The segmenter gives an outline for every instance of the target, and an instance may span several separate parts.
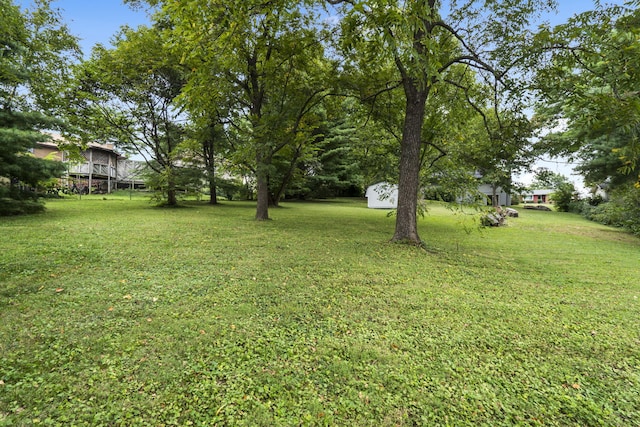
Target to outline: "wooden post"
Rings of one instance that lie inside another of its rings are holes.
[[[89,169],[88,188],[88,194],[92,194],[92,184],[93,166],[92,151],[89,147]]]

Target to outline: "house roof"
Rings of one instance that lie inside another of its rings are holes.
[[[526,195],[530,195],[532,196],[539,195],[549,195],[554,193],[556,191],[552,189],[536,189],[534,190],[528,191],[522,194]]]
[[[87,143],[86,149],[100,150],[108,152],[115,154],[118,158],[125,159],[126,157],[116,150],[114,144],[102,144],[93,142]],[[45,146],[50,148],[54,148],[58,149],[59,144],[65,140],[58,134],[51,134],[53,141],[44,141],[38,142],[38,145]]]
[[[37,142],[37,145],[45,147],[53,148],[57,149],[57,147],[58,147],[56,143],[48,141],[39,141],[41,142]]]

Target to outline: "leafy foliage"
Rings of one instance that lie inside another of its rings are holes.
[[[257,204],[256,219],[268,219],[268,203],[276,204],[284,195],[297,170],[298,163],[306,159],[316,138],[315,130],[320,120],[317,108],[326,95],[329,88],[326,78],[332,67],[326,60],[319,26],[312,19],[313,13],[298,2],[281,0],[267,3],[258,1],[216,2],[191,2],[185,5],[172,2],[159,2],[162,7],[160,15],[171,24],[167,33],[168,42],[191,70],[183,95],[183,100],[189,109],[210,114],[222,104],[229,113],[222,115],[223,120],[240,138],[234,138],[230,158],[238,165],[250,169],[256,179]]]
[[[185,113],[175,99],[180,95],[185,79],[185,69],[179,65],[178,59],[165,49],[158,29],[141,27],[137,30],[123,29],[116,40],[114,49],[97,46],[94,50],[91,58],[78,66],[76,70],[76,80],[68,95],[69,109],[78,137],[86,143],[90,141],[110,142],[123,149],[143,156],[151,170],[156,174],[155,183],[159,184],[168,204],[173,205],[177,204],[176,193],[181,174],[185,174],[178,165],[182,155],[181,146],[186,137]]]
[[[579,195],[575,188],[573,184],[569,182],[563,182],[556,187],[554,192],[551,196],[551,198],[555,204],[557,209],[562,212],[568,212],[572,210],[572,203],[579,201]]]
[[[541,31],[537,41],[550,52],[544,58],[546,67],[538,74],[539,93],[542,100],[537,110],[540,123],[548,128],[561,129],[544,137],[539,147],[551,153],[567,155],[580,159],[583,164],[577,169],[582,172],[588,185],[605,187],[614,194],[619,187],[618,195],[603,206],[587,210],[587,216],[601,222],[635,229],[637,208],[634,204],[634,185],[640,185],[639,163],[640,157],[640,104],[639,100],[640,14],[637,1],[630,1],[621,6],[608,6],[578,15],[558,27]]]
[[[538,109],[538,120],[548,128],[560,128],[564,130],[546,135],[540,146],[551,153],[576,156],[586,163],[581,167],[590,184],[598,184],[610,177],[616,181],[625,181],[624,176],[636,181],[639,155],[638,143],[640,116],[640,105],[638,98],[640,77],[637,73],[640,68],[640,44],[638,40],[640,16],[638,9],[629,8],[636,2],[627,2],[627,7],[615,6],[602,8],[575,16],[566,23],[553,29],[547,29],[538,33],[538,42],[552,52],[544,59],[546,66],[538,75],[539,96],[542,100]]]
[[[640,235],[640,189],[636,185],[629,184],[617,187],[609,196],[609,202],[600,203],[593,207],[587,208],[585,215],[587,218],[600,223],[626,229],[637,235]]]
[[[509,76],[518,66],[526,74],[524,59],[528,56],[528,34],[526,29],[536,12],[550,6],[553,2],[536,1],[518,2],[452,2],[445,4],[434,0],[401,2],[375,1],[335,1],[331,4],[343,4],[342,45],[347,62],[352,68],[372,77],[361,84],[365,100],[385,102],[387,93],[398,87],[403,94],[395,100],[401,107],[395,109],[397,135],[400,143],[398,212],[393,240],[417,243],[421,241],[416,228],[422,154],[429,153],[433,163],[448,154],[437,139],[430,138],[429,131],[443,129],[453,122],[450,117],[460,118],[456,110],[449,108],[444,96],[436,101],[438,94],[448,92],[451,86],[458,91],[452,99],[466,101],[481,113],[488,107],[474,99],[474,87],[480,82],[490,95],[484,97],[497,112],[517,112],[520,89]],[[492,145],[506,145],[508,137],[492,131]],[[431,113],[439,125],[433,126],[428,117]],[[507,126],[499,131],[512,130],[518,127]],[[394,117],[393,110],[385,118]],[[379,85],[370,87],[371,80]]]
[[[77,51],[75,39],[68,34],[66,27],[60,25],[59,16],[49,8],[48,2],[40,2],[35,12],[23,14],[10,0],[1,0],[0,13],[2,17],[0,24],[0,201],[0,215],[27,213],[43,210],[43,206],[37,200],[36,189],[40,182],[62,175],[64,167],[60,162],[33,157],[30,153],[39,143],[51,139],[41,131],[60,129],[62,122],[45,114],[55,111],[58,98],[53,90],[64,80],[69,61],[64,57]]]
[[[546,168],[538,168],[535,172],[534,178],[532,182],[529,187],[531,189],[557,189],[564,184],[570,183],[567,177],[561,174],[552,171]]]
[[[362,165],[358,156],[358,148],[357,131],[347,117],[332,122],[326,121],[317,129],[320,133],[313,155],[301,162],[300,168],[302,176],[297,187],[294,183],[287,193],[292,195],[307,198],[358,197],[363,194],[364,179]]]

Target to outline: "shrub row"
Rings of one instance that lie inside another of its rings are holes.
[[[631,184],[619,188],[612,192],[608,201],[602,202],[598,199],[588,199],[574,203],[571,207],[570,211],[580,213],[588,219],[606,225],[623,228],[637,235],[640,235],[640,188]]]

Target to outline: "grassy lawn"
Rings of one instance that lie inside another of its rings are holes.
[[[386,243],[393,233],[394,219],[353,200],[287,204],[271,211],[273,222],[254,222],[254,204],[233,201],[212,207],[198,202],[179,209],[154,208],[144,199],[88,196],[78,200],[51,201],[43,215],[0,219],[0,425],[209,425],[292,426],[528,425],[623,426],[640,425],[640,239],[569,214],[521,210],[521,218],[510,219],[508,227],[465,233],[465,218],[435,204],[419,225],[427,250]]]

